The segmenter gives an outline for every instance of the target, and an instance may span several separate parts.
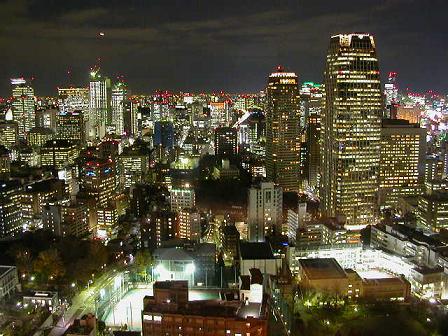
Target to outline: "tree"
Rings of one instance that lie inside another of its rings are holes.
[[[149,267],[153,265],[153,258],[149,251],[145,249],[146,250],[139,250],[136,254],[135,258],[134,259],[134,265],[137,271],[145,280],[146,282],[147,278],[147,271]]]
[[[40,252],[38,256],[34,262],[34,271],[40,275],[41,279],[47,282],[50,280],[54,280],[61,277],[65,274],[65,268],[62,261],[58,251],[55,249],[50,249]]]
[[[15,247],[14,248],[11,253],[15,260],[15,261],[19,274],[28,274],[32,272],[32,268],[33,260],[30,250],[20,245]]]

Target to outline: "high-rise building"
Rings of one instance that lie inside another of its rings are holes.
[[[426,149],[426,130],[422,128],[417,124],[410,124],[407,120],[393,119],[383,119],[382,123],[381,136],[380,170],[379,177],[379,203],[381,207],[390,208],[397,208],[398,198],[407,196],[416,195],[422,192],[424,173],[424,161]]]
[[[16,180],[12,180],[8,181],[1,181],[0,186],[0,237],[4,238],[13,236],[22,232],[24,223],[22,213],[21,203],[22,185]]]
[[[270,75],[267,90],[266,125],[266,172],[268,180],[278,183],[285,191],[299,192],[300,133],[299,124],[300,118],[299,99],[298,78],[295,73],[287,72],[279,66],[275,72]]]
[[[325,85],[326,101],[322,116],[322,128],[321,132],[322,146],[322,163],[321,204],[323,213],[330,217],[343,217],[347,226],[353,229],[361,228],[369,224],[374,224],[377,217],[377,200],[380,151],[381,120],[383,113],[379,68],[374,39],[372,35],[366,34],[342,34],[331,37],[327,58],[325,77]]]
[[[106,132],[106,127],[112,124],[111,101],[111,83],[109,78],[100,76],[99,69],[94,69],[90,72],[89,95],[89,112],[87,116],[87,132],[86,132],[88,139],[99,139],[103,138]]]
[[[88,196],[94,199],[97,207],[105,207],[112,201],[115,194],[116,181],[115,170],[115,165],[112,159],[106,159],[92,158],[85,163],[81,168],[80,176],[81,182],[81,189],[87,192]]]
[[[81,111],[88,111],[89,107],[89,88],[77,87],[70,87],[68,88],[58,88],[58,106],[60,111],[64,113],[68,112]]]
[[[209,109],[210,107],[210,117],[211,127],[214,128],[222,126],[228,126],[229,122],[229,107],[227,102],[210,102]]]
[[[230,127],[219,127],[215,129],[214,141],[215,147],[215,155],[223,157],[232,157],[236,155],[238,150],[237,141],[237,129]]]
[[[264,241],[266,236],[274,231],[279,235],[282,231],[282,217],[283,195],[281,187],[271,182],[262,182],[257,185],[250,187],[248,194],[248,203],[247,216],[249,235],[249,241],[256,242],[260,242]]]
[[[80,144],[84,143],[85,139],[85,128],[83,115],[82,111],[77,110],[72,112],[60,113],[57,117],[57,139],[62,139],[67,140],[76,144]]]
[[[178,236],[178,220],[177,216],[175,212],[162,210],[160,211],[153,211],[147,219],[147,220],[142,222],[142,234],[143,246],[150,249],[152,251],[161,246],[161,242],[167,241],[173,239]]]
[[[128,91],[125,83],[119,80],[112,89],[112,99],[111,103],[112,113],[112,118],[113,122],[109,131],[113,132],[118,135],[122,135],[125,131],[124,126],[124,117],[126,109],[126,103]]]
[[[40,108],[36,110],[35,117],[35,126],[40,127],[48,128],[56,132],[57,116],[59,113],[58,109],[52,108]]]
[[[53,139],[55,135],[54,131],[52,129],[43,127],[34,127],[28,132],[27,137],[28,145],[32,146],[33,147],[39,147],[43,146],[46,142]]]
[[[201,237],[201,216],[197,209],[191,208],[187,209],[187,208],[180,211],[179,216],[179,228],[178,230],[179,234],[179,238],[189,239],[190,240],[199,242]]]
[[[72,165],[79,152],[78,148],[72,143],[66,140],[49,140],[42,146],[41,151],[41,166],[51,166],[60,169],[65,166]]]
[[[303,172],[302,178],[306,183],[305,187],[307,186],[316,192],[318,186],[320,167],[320,142],[321,120],[322,109],[324,106],[324,87],[320,84],[309,82],[305,82],[301,89],[301,97],[304,104],[304,118],[305,120],[304,127],[306,148],[304,160],[301,160]]]
[[[397,73],[395,72],[389,72],[387,83],[385,85],[384,91],[386,110],[385,117],[388,118],[395,119],[396,117],[396,108],[399,101],[398,100],[398,87],[396,83]]]
[[[126,147],[120,155],[118,159],[119,164],[120,180],[120,184],[122,188],[128,188],[137,183],[143,182],[145,176],[149,170],[149,154],[142,150],[136,147]]]
[[[0,124],[0,144],[5,146],[6,148],[11,149],[18,144],[18,134],[19,130],[18,123],[14,121],[1,121]]]
[[[31,86],[27,84],[26,80],[22,78],[11,78],[12,90],[12,99],[13,97],[12,106],[13,120],[18,123],[18,134],[21,139],[26,139],[26,135],[29,130],[35,126],[35,101],[34,90]]]
[[[428,156],[424,161],[424,182],[427,183],[432,182],[430,181],[438,180],[442,179],[444,171],[444,165],[443,161],[439,158],[435,156]]]
[[[195,189],[190,186],[181,186],[183,187],[173,188],[170,193],[170,203],[172,211],[179,212],[184,209],[189,208],[195,208]]]
[[[156,121],[154,124],[153,145],[156,150],[156,157],[161,160],[167,157],[171,151],[174,147],[175,142],[174,137],[174,127],[172,121]]]

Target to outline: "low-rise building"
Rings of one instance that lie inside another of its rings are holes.
[[[262,303],[236,300],[227,301],[221,300],[210,300],[190,301],[188,295],[188,285],[186,281],[166,281],[154,283],[154,296],[145,297],[142,315],[142,330],[143,336],[188,335],[237,335],[268,336],[268,317],[265,299]]]

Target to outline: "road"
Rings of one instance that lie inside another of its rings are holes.
[[[111,270],[106,272],[92,283],[88,289],[83,290],[74,297],[72,301],[72,305],[66,310],[56,324],[52,326],[53,320],[51,316],[43,323],[37,332],[35,332],[33,336],[41,336],[44,330],[52,328],[48,336],[62,336],[65,332],[68,329],[75,319],[79,318],[85,314],[91,313],[95,313],[95,299],[100,289],[104,287],[105,284],[113,279],[118,272],[115,270]]]

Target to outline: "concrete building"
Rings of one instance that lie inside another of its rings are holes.
[[[383,99],[380,81],[380,75],[374,37],[368,34],[332,35],[329,46],[325,74],[325,92],[326,102],[323,110],[321,135],[322,143],[322,177],[320,194],[322,211],[326,217],[345,217],[345,225],[357,230],[377,221],[377,200],[380,157],[381,121],[383,113]]]
[[[282,221],[283,191],[281,187],[271,182],[262,182],[251,187],[248,192],[248,201],[247,218],[249,234],[249,240],[253,242],[260,242],[265,240],[266,235],[271,234],[274,230],[277,234],[282,232]]]
[[[184,209],[193,208],[195,207],[195,192],[193,188],[188,185],[180,187],[171,189],[170,194],[170,203],[172,211],[179,212]]]
[[[410,124],[407,120],[393,119],[383,119],[381,131],[381,147],[380,162],[379,185],[379,203],[381,208],[397,208],[399,198],[409,196],[421,194],[423,186],[424,174],[424,162],[426,150],[426,129],[420,128],[419,124]]]
[[[268,314],[266,303],[248,302],[237,300],[228,301],[220,300],[208,300],[190,301],[188,294],[188,285],[186,281],[167,281],[154,283],[154,296],[144,297],[144,308],[142,314],[142,336],[162,336],[181,333],[187,335],[237,335],[268,336]]]
[[[60,169],[66,166],[73,165],[75,158],[77,158],[79,154],[79,151],[76,145],[66,140],[49,140],[42,146],[40,154],[41,154],[41,166],[50,166],[55,168]]]
[[[230,158],[235,156],[238,151],[237,134],[237,130],[232,127],[219,127],[214,130],[214,135],[215,155],[217,156]]]
[[[19,284],[18,274],[16,266],[10,266],[0,265],[0,301],[2,301],[7,298],[8,298],[16,291]]]
[[[280,65],[269,77],[266,92],[267,97],[266,118],[266,175],[269,180],[276,183],[286,191],[299,192],[300,135],[299,124],[300,119],[299,100],[298,78],[296,74],[291,72],[286,72]]]
[[[332,258],[324,259],[302,259],[299,261],[300,265],[300,284],[306,288],[312,289],[318,292],[341,296],[356,300],[356,299],[363,298],[376,301],[389,300],[406,300],[410,297],[411,289],[410,283],[402,277],[384,276],[380,273],[381,277],[365,277],[352,270],[345,270]]]
[[[256,268],[260,270],[262,274],[277,275],[277,274],[281,267],[281,259],[274,257],[271,246],[268,242],[240,242],[240,275],[250,275],[250,268]]]

